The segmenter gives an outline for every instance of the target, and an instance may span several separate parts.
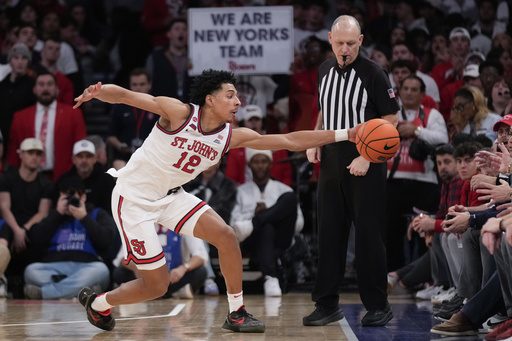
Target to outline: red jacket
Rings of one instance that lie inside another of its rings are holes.
[[[53,182],[63,173],[72,168],[72,151],[74,143],[81,140],[87,136],[85,123],[80,109],[74,109],[70,106],[62,103],[57,102],[54,132],[54,157]],[[20,166],[20,160],[17,152],[21,143],[24,139],[36,136],[35,131],[35,124],[36,104],[15,113],[11,127],[7,155],[7,162],[11,165],[16,166]]]

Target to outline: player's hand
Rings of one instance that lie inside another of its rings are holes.
[[[97,84],[89,86],[89,87],[85,89],[82,95],[78,96],[75,100],[77,102],[73,107],[74,109],[78,108],[81,104],[90,100],[96,96],[97,96],[101,89],[102,84],[103,83],[99,82]]]
[[[362,124],[359,124],[352,128],[349,128],[348,131],[348,140],[355,143],[356,141],[356,139],[357,133],[360,128]]]
[[[348,167],[346,168],[350,170],[350,174],[357,176],[365,176],[368,170],[370,165],[370,161],[367,160],[361,156],[355,158]]]
[[[321,148],[319,147],[313,147],[315,148],[311,148],[307,149],[306,154],[309,162],[314,163],[320,162],[321,160]]]

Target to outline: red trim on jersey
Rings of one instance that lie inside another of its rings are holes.
[[[202,201],[191,210],[179,221],[174,230],[175,234],[179,234],[183,226],[188,220],[189,219],[203,207],[208,204],[206,202]]]
[[[232,134],[232,125],[230,125],[229,128],[228,137],[227,135],[226,143],[222,152],[221,156],[224,156],[227,152],[229,148],[231,138]]]
[[[193,114],[194,108],[191,104],[190,106],[191,110],[186,122],[180,126],[177,130],[169,131],[163,128],[159,123],[159,121],[158,120],[156,124],[158,128],[158,129],[164,133],[169,135],[173,135],[179,132],[185,128],[190,122],[192,118]]]
[[[155,262],[163,258],[165,255],[163,251],[156,256],[148,259],[141,259],[143,260],[138,259],[133,255],[133,251],[131,249],[130,243],[124,231],[123,222],[121,215],[121,207],[125,197],[119,196],[119,200],[117,210],[118,217],[125,242],[127,250],[127,257],[124,264],[128,265],[132,260],[136,264],[147,264]]]

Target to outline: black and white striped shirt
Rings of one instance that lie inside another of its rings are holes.
[[[399,106],[387,74],[380,65],[359,55],[354,62],[348,65],[342,70],[338,64],[335,58],[327,60],[319,67],[318,76],[318,104],[323,116],[323,130],[347,129],[366,121],[398,112]]]

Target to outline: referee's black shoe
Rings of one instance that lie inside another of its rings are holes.
[[[303,318],[303,326],[324,326],[332,322],[336,322],[344,318],[343,312],[339,305],[335,307],[331,308],[323,306],[317,303],[315,306],[315,310],[309,315]]]
[[[361,321],[362,326],[385,326],[394,316],[394,315],[390,306],[388,302],[386,306],[383,310],[369,310],[366,314]]]

